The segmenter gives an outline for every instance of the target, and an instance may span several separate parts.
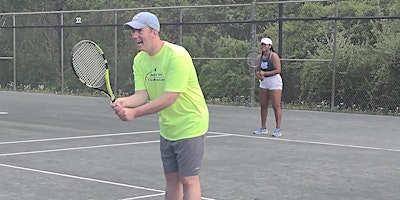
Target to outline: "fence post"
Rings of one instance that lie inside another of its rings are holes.
[[[279,44],[278,42],[278,53],[281,58],[283,57],[282,43],[283,43],[282,39],[283,31],[283,19],[282,21],[283,13],[283,3],[279,3],[279,18],[278,22],[279,20],[278,40]],[[281,66],[282,68],[282,63]]]
[[[60,13],[60,22],[61,26],[60,35],[60,45],[61,45],[60,50],[61,58],[60,56],[61,62],[60,60],[61,66],[61,93],[63,96],[64,92],[64,18],[63,13]]]
[[[254,51],[255,51],[256,39],[256,26],[254,22],[256,19],[256,0],[253,0],[252,4],[251,15],[251,19],[252,23],[251,28],[251,50]],[[254,69],[253,69],[249,67],[250,73],[249,77],[250,81],[250,93],[249,106],[252,107],[254,106],[254,96],[255,96],[254,92],[255,88],[255,84],[254,80],[255,76]]]
[[[16,79],[16,26],[15,28],[16,24],[16,17],[17,16],[13,15],[13,59],[14,57],[13,62],[13,80],[14,84],[13,86],[13,90],[16,91],[16,84],[17,86]]]
[[[334,20],[334,24],[333,43],[333,48],[332,57],[333,63],[332,70],[332,79],[331,103],[331,110],[334,110],[335,104],[335,97],[336,73],[336,67],[337,63],[336,59],[337,43],[337,26],[338,8],[338,0],[335,0],[335,8],[334,15],[335,19]]]

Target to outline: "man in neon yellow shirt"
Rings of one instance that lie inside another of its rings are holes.
[[[147,12],[141,12],[134,16],[132,20],[124,24],[124,29],[132,30],[132,38],[136,42],[140,52],[135,56],[133,68],[135,83],[135,94],[127,97],[117,99],[111,106],[120,119],[126,121],[132,120],[138,117],[155,113],[159,113],[160,137],[160,148],[166,182],[165,200],[201,200],[201,190],[199,176],[199,172],[204,151],[205,135],[208,129],[209,121],[208,109],[202,91],[198,82],[197,75],[191,57],[185,48],[160,39],[159,35],[160,27],[158,19],[154,14]]]

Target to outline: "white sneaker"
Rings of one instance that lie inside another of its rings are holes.
[[[259,128],[252,133],[259,135],[257,134],[268,134],[268,130],[264,128],[259,127],[261,128]]]
[[[282,135],[281,130],[279,129],[275,129],[272,135],[274,137],[281,137]]]

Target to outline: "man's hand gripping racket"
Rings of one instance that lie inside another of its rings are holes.
[[[72,50],[71,57],[71,65],[75,74],[79,79],[84,84],[89,87],[103,92],[110,98],[111,102],[115,102],[116,99],[113,93],[111,86],[109,74],[108,63],[103,51],[95,42],[88,40],[82,40],[75,45]]]

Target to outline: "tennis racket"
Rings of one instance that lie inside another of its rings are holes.
[[[247,53],[246,58],[246,62],[248,66],[254,68],[258,68],[259,66],[260,57],[259,56],[255,51],[249,51],[251,52]]]
[[[79,41],[73,48],[71,55],[71,65],[75,74],[82,83],[89,87],[100,91],[104,93],[109,97],[112,102],[114,102],[116,98],[115,97],[112,90],[109,75],[108,62],[106,58],[102,49],[95,42],[88,40]]]

